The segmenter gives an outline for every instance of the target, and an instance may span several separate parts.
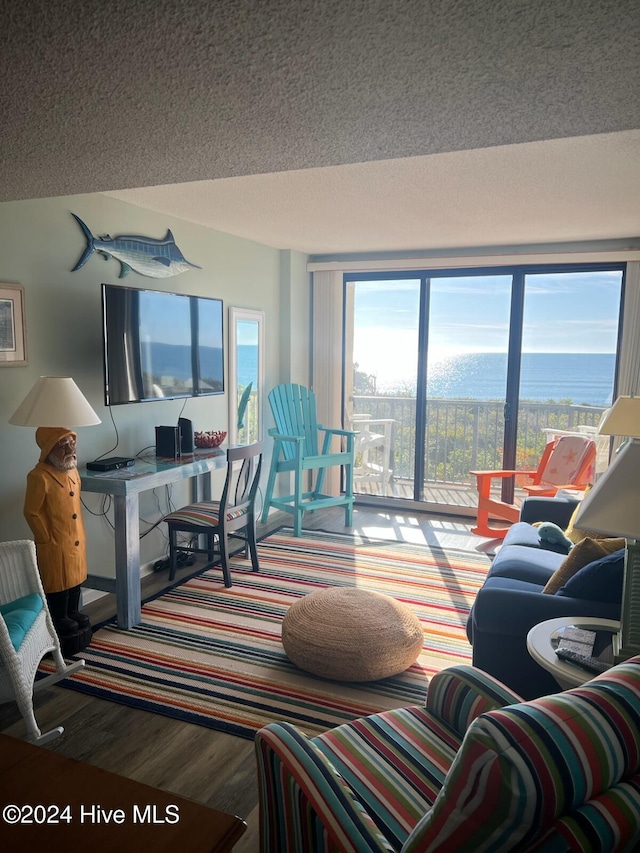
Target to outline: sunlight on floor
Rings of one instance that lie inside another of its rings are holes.
[[[419,518],[415,514],[407,515],[400,513],[378,513],[375,521],[371,520],[361,522],[356,528],[361,534],[372,538],[391,539],[417,544],[423,544],[459,548],[465,550],[479,550],[490,552],[495,541],[476,536],[470,532],[472,523],[453,519]]]

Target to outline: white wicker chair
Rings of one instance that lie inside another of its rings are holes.
[[[33,693],[49,686],[84,666],[84,659],[69,665],[63,659],[58,638],[49,612],[37,565],[35,546],[30,539],[0,543],[0,604],[4,605],[30,594],[40,594],[44,606],[27,632],[17,651],[14,649],[5,620],[0,613],[0,703],[14,699],[25,721],[29,741],[41,744],[47,743],[62,734],[64,728],[60,726],[42,735],[36,721],[33,708]],[[56,671],[45,678],[35,681],[36,672],[43,656],[49,652],[53,654]]]

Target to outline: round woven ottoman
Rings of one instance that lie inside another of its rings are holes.
[[[312,592],[295,602],[286,612],[282,625],[282,644],[289,659],[300,668],[328,679],[359,682],[383,679],[402,672],[415,662],[423,647],[423,631],[419,619],[403,604],[388,596],[356,588],[329,588]]]

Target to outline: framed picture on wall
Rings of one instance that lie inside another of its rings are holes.
[[[21,285],[5,283],[0,283],[0,366],[19,366],[27,364],[26,336],[24,300],[24,289]]]

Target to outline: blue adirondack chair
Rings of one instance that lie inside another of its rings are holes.
[[[268,432],[275,440],[262,517],[265,523],[271,506],[294,515],[294,535],[299,536],[301,532],[303,512],[333,506],[345,505],[345,526],[352,526],[354,496],[353,491],[354,444],[355,431],[326,428],[317,423],[315,396],[313,391],[297,384],[280,384],[269,393],[268,400],[277,426]],[[326,469],[334,466],[344,466],[344,495],[330,496],[322,493]],[[274,498],[273,493],[277,475],[284,472],[294,472],[294,493],[284,497]],[[332,440],[335,436],[346,439],[346,450],[331,450]],[[305,476],[312,478],[310,490],[305,490]],[[319,450],[321,433],[325,433]],[[305,472],[316,472],[310,475]]]

